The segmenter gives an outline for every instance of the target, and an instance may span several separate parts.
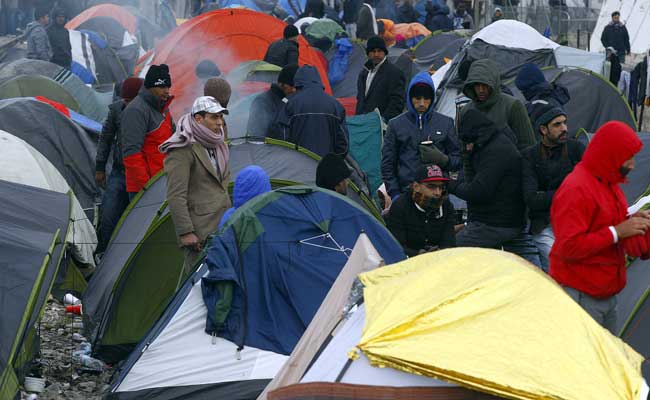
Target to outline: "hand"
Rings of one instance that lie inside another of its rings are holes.
[[[650,211],[646,210],[641,210],[639,211],[631,216],[631,217],[635,217],[649,219],[650,221]]]
[[[419,153],[421,162],[425,164],[435,164],[443,168],[448,164],[449,158],[436,147],[434,146],[419,145]]]
[[[96,171],[95,174],[95,178],[96,184],[102,188],[105,188],[106,186],[106,176],[104,171]]]
[[[186,247],[198,252],[202,250],[202,245],[200,239],[192,232],[180,236],[181,246]]]
[[[643,217],[636,217],[634,216],[615,226],[615,229],[617,233],[619,240],[622,239],[638,235],[643,235],[650,227],[650,220]]]

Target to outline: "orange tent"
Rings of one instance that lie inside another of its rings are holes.
[[[109,17],[114,19],[119,22],[122,26],[132,34],[135,34],[137,27],[137,18],[126,9],[120,6],[112,4],[101,4],[87,9],[65,24],[65,28],[74,30],[83,23],[92,18],[97,17]]]
[[[172,80],[172,94],[176,97],[171,105],[172,115],[177,118],[190,108],[194,99],[202,94],[202,85],[195,73],[196,64],[205,59],[213,61],[224,75],[244,61],[255,60],[262,60],[270,43],[281,38],[286,24],[270,15],[244,9],[222,9],[209,12],[195,17],[181,25],[157,43],[150,64],[168,64]],[[326,72],[315,51],[301,35],[299,41],[299,65],[310,64],[318,69],[327,92],[332,94]],[[146,56],[141,59],[151,59]],[[135,69],[141,69],[142,65]]]

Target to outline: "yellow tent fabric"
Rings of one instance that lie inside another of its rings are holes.
[[[638,400],[642,389],[641,356],[623,342],[601,327],[552,280],[521,258],[503,251],[469,248],[457,248],[427,254],[359,275],[365,287],[366,323],[359,347],[375,367],[388,367],[445,380],[486,393],[513,399],[613,400],[617,399]]]

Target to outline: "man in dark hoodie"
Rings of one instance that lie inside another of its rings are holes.
[[[345,117],[345,109],[337,100],[325,92],[318,70],[309,64],[298,68],[294,80],[297,91],[289,100],[286,107],[286,115],[288,126],[283,129],[283,139],[307,148],[322,157],[329,153],[333,153],[341,155],[347,154],[348,148],[348,132]]]
[[[299,47],[298,38],[300,33],[296,27],[292,25],[287,25],[284,30],[283,35],[283,39],[278,40],[270,44],[264,57],[263,61],[282,67],[289,65],[298,65],[299,53]]]
[[[387,57],[388,53],[384,40],[377,36],[373,36],[367,41],[366,52],[368,60],[359,74],[357,81],[357,100],[356,111],[357,115],[368,113],[377,108],[384,119],[388,121],[401,113],[404,107],[404,94],[405,78],[403,72],[389,61]]]
[[[246,133],[251,136],[280,138],[282,134],[281,126],[278,126],[280,115],[284,113],[284,110],[289,97],[296,92],[294,80],[295,74],[299,67],[296,65],[290,65],[283,68],[278,77],[277,83],[273,83],[268,91],[261,94],[254,99],[250,109],[248,124]]]
[[[425,25],[429,30],[433,32],[441,30],[444,31],[450,31],[454,29],[453,24],[453,20],[449,16],[450,12],[449,7],[445,5],[441,5],[437,3],[428,2],[426,6],[427,12],[427,19]]]
[[[460,136],[471,167],[470,172],[466,170],[463,181],[450,181],[448,188],[449,192],[468,202],[468,223],[456,236],[457,246],[468,247],[501,248],[507,242],[518,237],[524,226],[524,215],[525,207],[522,194],[522,158],[517,149],[506,133],[488,118],[486,114],[475,109],[468,109],[461,121]]]
[[[630,53],[630,43],[628,31],[625,26],[620,20],[620,11],[614,11],[611,15],[611,21],[603,30],[601,37],[601,42],[604,48],[612,47],[616,50],[620,62],[624,64],[626,55]]]
[[[453,120],[433,110],[433,101],[435,97],[435,89],[430,76],[427,72],[419,72],[411,81],[406,98],[408,112],[403,113],[389,122],[382,150],[382,177],[391,198],[395,198],[407,190],[409,186],[415,179],[417,171],[422,165],[434,163],[448,170],[457,171],[461,169],[462,163],[458,141],[455,132]]]
[[[473,100],[462,108],[460,114],[461,126],[465,121],[466,116],[469,110],[476,110],[484,114],[488,119],[494,123],[497,130],[506,131],[519,151],[536,143],[531,123],[525,107],[522,102],[512,96],[502,93],[500,88],[501,84],[499,66],[490,59],[482,59],[472,62],[463,89],[463,94]]]
[[[556,107],[563,108],[566,103],[570,101],[570,95],[567,89],[563,86],[548,82],[539,67],[533,63],[526,63],[519,72],[515,80],[515,85],[522,93],[527,100],[526,107],[530,117],[533,107],[533,102],[537,100],[542,100]],[[531,121],[534,125],[534,121],[531,117]]]
[[[317,166],[316,173],[316,185],[323,188],[334,191],[342,195],[347,195],[348,183],[348,179],[351,175],[352,172],[346,163],[343,157],[335,154],[328,154],[321,159]]]
[[[51,62],[69,69],[72,62],[71,45],[68,30],[65,28],[66,18],[65,10],[61,8],[56,8],[53,13],[55,20],[47,29],[48,37],[51,45],[53,56],[52,54]]]
[[[27,41],[27,58],[32,59],[36,59],[50,62],[52,55],[52,51],[47,32],[45,26],[47,26],[49,22],[49,10],[45,7],[41,6],[36,8],[35,15],[34,13],[35,20],[27,25],[26,29]]]

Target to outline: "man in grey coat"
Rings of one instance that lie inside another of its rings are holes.
[[[27,43],[27,58],[32,59],[37,59],[50,62],[52,55],[52,51],[47,32],[45,28],[49,22],[48,10],[44,7],[38,7],[35,12],[35,20],[26,26]]]

